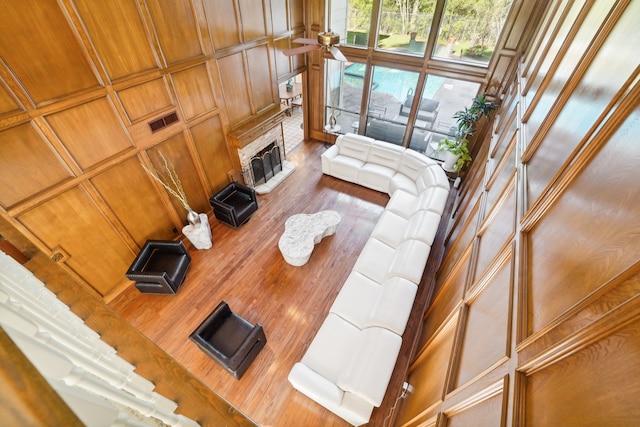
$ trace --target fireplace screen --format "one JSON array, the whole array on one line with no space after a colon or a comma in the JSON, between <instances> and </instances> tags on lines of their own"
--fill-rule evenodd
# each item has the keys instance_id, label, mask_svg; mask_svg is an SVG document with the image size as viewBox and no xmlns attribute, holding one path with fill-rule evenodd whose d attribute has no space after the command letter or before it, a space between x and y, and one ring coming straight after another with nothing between
<instances>
[{"instance_id":1,"label":"fireplace screen","mask_svg":"<svg viewBox=\"0 0 640 427\"><path fill-rule=\"evenodd\" d=\"M280 149L275 143L271 143L255 156L251 160L251 167L254 179L254 185L264 184L272 178L278 173L282 171L282 163Z\"/></svg>"}]
</instances>

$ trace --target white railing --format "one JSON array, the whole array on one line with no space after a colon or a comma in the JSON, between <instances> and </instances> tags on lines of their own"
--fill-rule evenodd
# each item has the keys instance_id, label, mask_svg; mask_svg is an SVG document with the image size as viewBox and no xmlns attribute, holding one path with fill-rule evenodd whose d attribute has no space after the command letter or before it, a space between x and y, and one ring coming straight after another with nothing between
<instances>
[{"instance_id":1,"label":"white railing","mask_svg":"<svg viewBox=\"0 0 640 427\"><path fill-rule=\"evenodd\" d=\"M154 384L134 372L135 367L117 355L116 350L105 342L50 291L30 272L0 250L0 325L86 426L105 425L108 420L114 426L155 426L163 424L174 426L196 427L200 424L188 418L174 413L177 404L153 391Z\"/></svg>"}]
</instances>

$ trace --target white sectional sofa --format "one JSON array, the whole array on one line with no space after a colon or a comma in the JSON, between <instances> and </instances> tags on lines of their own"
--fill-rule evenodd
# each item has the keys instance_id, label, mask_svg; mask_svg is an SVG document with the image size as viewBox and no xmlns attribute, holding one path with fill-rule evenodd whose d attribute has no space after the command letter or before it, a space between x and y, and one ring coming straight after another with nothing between
<instances>
[{"instance_id":1,"label":"white sectional sofa","mask_svg":"<svg viewBox=\"0 0 640 427\"><path fill-rule=\"evenodd\" d=\"M379 191L389 193L390 200L334 302L330 311L300 362L294 365L288 378L295 388L355 426L368 423L373 409L381 404L394 368L402 342L402 338L449 192L449 183L446 175L438 163L414 151L393 144L354 134L338 136L335 145L322 154L322 167L323 173Z\"/></svg>"}]
</instances>

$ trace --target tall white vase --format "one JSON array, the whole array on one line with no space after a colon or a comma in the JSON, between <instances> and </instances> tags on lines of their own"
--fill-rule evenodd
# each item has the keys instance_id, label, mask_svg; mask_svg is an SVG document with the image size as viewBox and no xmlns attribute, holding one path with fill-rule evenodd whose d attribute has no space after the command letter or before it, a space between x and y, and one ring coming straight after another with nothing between
<instances>
[{"instance_id":1,"label":"tall white vase","mask_svg":"<svg viewBox=\"0 0 640 427\"><path fill-rule=\"evenodd\" d=\"M211 230L207 215L202 212L199 216L199 221L198 223L186 225L182 230L183 234L188 238L196 249L210 249L212 246L212 237Z\"/></svg>"},{"instance_id":2,"label":"tall white vase","mask_svg":"<svg viewBox=\"0 0 640 427\"><path fill-rule=\"evenodd\" d=\"M458 160L460 156L452 153L448 151L444 151L444 162L442 165L442 167L445 171L450 172L454 172L456 171L455 167Z\"/></svg>"}]
</instances>

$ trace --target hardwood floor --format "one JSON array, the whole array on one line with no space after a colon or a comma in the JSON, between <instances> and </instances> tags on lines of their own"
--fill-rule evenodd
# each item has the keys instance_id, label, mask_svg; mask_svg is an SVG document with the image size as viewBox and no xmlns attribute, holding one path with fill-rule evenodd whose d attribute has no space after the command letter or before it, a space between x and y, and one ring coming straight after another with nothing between
<instances>
[{"instance_id":1,"label":"hardwood floor","mask_svg":"<svg viewBox=\"0 0 640 427\"><path fill-rule=\"evenodd\" d=\"M132 286L108 304L132 324L220 395L261 426L347 426L346 422L295 390L286 379L290 369L304 354L388 201L387 195L321 174L320 154L328 147L319 142L305 142L288 154L288 159L296 165L296 171L271 193L259 196L259 209L248 223L236 230L225 226L212 217L213 249L197 251L186 241L192 258L192 264L184 284L176 295L168 296L141 294ZM263 324L268 343L239 382L196 347L187 337L222 299L234 310L251 322ZM301 267L292 267L284 261L277 246L286 218L295 213L312 213L329 208L338 212L343 217L335 235L324 238L315 248L309 262Z\"/></svg>"}]
</instances>

